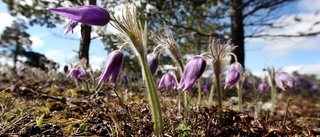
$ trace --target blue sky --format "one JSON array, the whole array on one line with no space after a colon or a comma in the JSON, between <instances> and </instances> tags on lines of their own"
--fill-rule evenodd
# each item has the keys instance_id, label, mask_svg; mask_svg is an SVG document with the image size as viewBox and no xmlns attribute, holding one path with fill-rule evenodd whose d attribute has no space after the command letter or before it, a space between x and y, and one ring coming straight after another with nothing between
<instances>
[{"instance_id":1,"label":"blue sky","mask_svg":"<svg viewBox=\"0 0 320 137\"><path fill-rule=\"evenodd\" d=\"M311 74L309 73L320 75L320 46L318 43L320 40L320 36L315 37L305 38L275 39L276 40L265 39L246 39L246 67L258 75L265 66L273 66L277 68L283 67L285 70L290 71L298 70L301 74ZM28 31L31 35L31 40L33 40L33 45L32 47L33 51L39 52L45 54L47 58L52 59L60 63L61 67L68 62L71 62L75 60L79 46L79 40L71 40L66 38L80 39L79 31L80 27L76 27L74 34L68 34L67 36L63 36L64 28L63 24L54 29L48 29L44 27L36 26L30 27ZM300 31L320 31L320 24L313 28L310 28L311 24L317 21L320 21L320 15L314 15L315 12L320 12L320 0L301 0L297 2L289 5L281 10L282 17L276 21L284 23L287 27L282 30L268 30L267 34L295 34ZM94 69L100 69L108 53L105 51L103 46L99 39L96 39L91 42L90 51L90 62ZM5 26L10 26L12 21L14 18L8 15L7 6L0 1L0 17L2 20L0 23L0 32L1 34ZM291 20L296 16L306 21L298 24ZM112 29L110 24L108 24L107 29L111 30ZM1 63L5 62L5 60L0 58ZM59 35L60 37L54 36Z\"/></svg>"}]
</instances>

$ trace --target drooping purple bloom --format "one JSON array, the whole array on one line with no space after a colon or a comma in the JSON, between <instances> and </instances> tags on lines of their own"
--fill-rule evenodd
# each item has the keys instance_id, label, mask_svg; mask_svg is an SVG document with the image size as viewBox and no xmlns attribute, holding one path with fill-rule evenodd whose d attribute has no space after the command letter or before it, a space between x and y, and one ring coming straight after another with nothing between
<instances>
[{"instance_id":1,"label":"drooping purple bloom","mask_svg":"<svg viewBox=\"0 0 320 137\"><path fill-rule=\"evenodd\" d=\"M265 93L267 91L268 87L268 85L267 84L263 82L264 83L260 83L258 86L257 91L260 93Z\"/></svg>"},{"instance_id":2,"label":"drooping purple bloom","mask_svg":"<svg viewBox=\"0 0 320 137\"><path fill-rule=\"evenodd\" d=\"M240 72L237 70L230 70L226 77L225 84L225 85L224 89L231 88L240 80Z\"/></svg>"},{"instance_id":3,"label":"drooping purple bloom","mask_svg":"<svg viewBox=\"0 0 320 137\"><path fill-rule=\"evenodd\" d=\"M212 83L211 85L211 83L206 83L208 84L204 84L203 87L203 92L210 92L211 88Z\"/></svg>"},{"instance_id":4,"label":"drooping purple bloom","mask_svg":"<svg viewBox=\"0 0 320 137\"><path fill-rule=\"evenodd\" d=\"M110 18L109 12L105 9L94 5L88 5L84 6L75 7L65 8L50 8L49 11L71 19L67 26L67 31L66 29L65 34L73 30L74 27L76 26L78 22L90 25L103 26L107 24L109 22Z\"/></svg>"},{"instance_id":5,"label":"drooping purple bloom","mask_svg":"<svg viewBox=\"0 0 320 137\"><path fill-rule=\"evenodd\" d=\"M224 87L225 89L227 88L231 88L240 80L241 74L242 72L243 74L243 68L241 64L237 62L235 62L231 64L229 68L229 72L226 77L225 81L225 85Z\"/></svg>"},{"instance_id":6,"label":"drooping purple bloom","mask_svg":"<svg viewBox=\"0 0 320 137\"><path fill-rule=\"evenodd\" d=\"M275 81L278 87L285 91L288 88L292 88L294 85L295 80L294 80L293 76L292 76L289 74L285 72L281 72L275 77Z\"/></svg>"},{"instance_id":7,"label":"drooping purple bloom","mask_svg":"<svg viewBox=\"0 0 320 137\"><path fill-rule=\"evenodd\" d=\"M71 69L69 74L66 76L69 77L76 79L83 80L84 76L85 78L86 73L84 69L80 67L76 66L75 67Z\"/></svg>"},{"instance_id":8,"label":"drooping purple bloom","mask_svg":"<svg viewBox=\"0 0 320 137\"><path fill-rule=\"evenodd\" d=\"M104 83L108 81L110 75L113 83L113 87L116 87L116 80L121 68L123 61L123 53L118 50L116 50L112 52L107 56L104 68L101 74L97 79L99 79L98 84L102 83L100 82L104 82Z\"/></svg>"},{"instance_id":9,"label":"drooping purple bloom","mask_svg":"<svg viewBox=\"0 0 320 137\"><path fill-rule=\"evenodd\" d=\"M198 56L194 56L186 65L180 82L178 88L179 89L183 88L183 91L189 90L193 86L197 79L199 79L203 73L206 67L206 62L201 56L197 55Z\"/></svg>"},{"instance_id":10,"label":"drooping purple bloom","mask_svg":"<svg viewBox=\"0 0 320 137\"><path fill-rule=\"evenodd\" d=\"M159 61L157 54L153 53L149 53L147 56L147 60L148 66L150 69L152 75L154 75L158 67Z\"/></svg>"},{"instance_id":11,"label":"drooping purple bloom","mask_svg":"<svg viewBox=\"0 0 320 137\"><path fill-rule=\"evenodd\" d=\"M158 88L159 89L164 88L162 87L166 86L166 90L167 92L171 90L173 86L176 86L177 84L177 83L174 76L172 74L168 73L167 73L163 75L159 83Z\"/></svg>"},{"instance_id":12,"label":"drooping purple bloom","mask_svg":"<svg viewBox=\"0 0 320 137\"><path fill-rule=\"evenodd\" d=\"M253 80L249 79L248 79L245 85L246 87L245 88L249 89L253 88L254 85Z\"/></svg>"}]
</instances>

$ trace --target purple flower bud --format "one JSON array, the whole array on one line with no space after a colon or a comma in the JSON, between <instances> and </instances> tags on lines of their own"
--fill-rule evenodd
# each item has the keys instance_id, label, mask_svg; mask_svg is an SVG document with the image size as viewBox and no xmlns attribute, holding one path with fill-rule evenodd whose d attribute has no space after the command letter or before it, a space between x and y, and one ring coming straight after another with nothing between
<instances>
[{"instance_id":1,"label":"purple flower bud","mask_svg":"<svg viewBox=\"0 0 320 137\"><path fill-rule=\"evenodd\" d=\"M64 71L64 73L68 73L69 69L67 65L65 65L63 69Z\"/></svg>"},{"instance_id":2,"label":"purple flower bud","mask_svg":"<svg viewBox=\"0 0 320 137\"><path fill-rule=\"evenodd\" d=\"M123 53L118 50L112 52L107 56L104 68L101 74L97 79L99 79L98 85L99 84L102 82L106 83L110 75L113 82L113 87L116 87L116 80L121 68L123 61Z\"/></svg>"},{"instance_id":3,"label":"purple flower bud","mask_svg":"<svg viewBox=\"0 0 320 137\"><path fill-rule=\"evenodd\" d=\"M81 68L77 66L75 66L75 67L71 69L69 74L66 76L69 77L76 79L83 80L83 78L84 78L86 74L85 70L84 70Z\"/></svg>"},{"instance_id":4,"label":"purple flower bud","mask_svg":"<svg viewBox=\"0 0 320 137\"><path fill-rule=\"evenodd\" d=\"M260 83L258 86L257 91L260 93L265 93L267 91L268 87L268 85L267 84L263 82L264 83Z\"/></svg>"},{"instance_id":5,"label":"purple flower bud","mask_svg":"<svg viewBox=\"0 0 320 137\"><path fill-rule=\"evenodd\" d=\"M163 88L161 87L166 86L166 90L167 92L171 90L173 86L176 86L177 84L177 83L174 76L172 74L168 73L167 73L163 75L158 86L158 89Z\"/></svg>"},{"instance_id":6,"label":"purple flower bud","mask_svg":"<svg viewBox=\"0 0 320 137\"><path fill-rule=\"evenodd\" d=\"M150 52L147 56L147 60L148 66L150 69L152 75L154 75L158 67L159 61L157 54L151 53Z\"/></svg>"},{"instance_id":7,"label":"purple flower bud","mask_svg":"<svg viewBox=\"0 0 320 137\"><path fill-rule=\"evenodd\" d=\"M179 89L183 88L183 91L189 90L193 86L197 79L199 79L203 73L206 67L206 62L202 57L198 55L199 56L194 56L186 65L180 82L178 88Z\"/></svg>"},{"instance_id":8,"label":"purple flower bud","mask_svg":"<svg viewBox=\"0 0 320 137\"><path fill-rule=\"evenodd\" d=\"M87 5L85 6L76 7L66 8L50 8L49 11L60 15L68 18L72 20L69 24L65 33L65 34L69 32L76 26L77 22L78 22L90 25L103 26L107 24L109 22L110 18L108 11L103 8L93 5Z\"/></svg>"},{"instance_id":9,"label":"purple flower bud","mask_svg":"<svg viewBox=\"0 0 320 137\"><path fill-rule=\"evenodd\" d=\"M231 88L240 80L240 72L237 70L230 70L226 77L225 81L225 85L224 89Z\"/></svg>"},{"instance_id":10,"label":"purple flower bud","mask_svg":"<svg viewBox=\"0 0 320 137\"><path fill-rule=\"evenodd\" d=\"M203 87L203 92L210 92L211 88L211 83L207 83L209 84L205 84Z\"/></svg>"},{"instance_id":11,"label":"purple flower bud","mask_svg":"<svg viewBox=\"0 0 320 137\"><path fill-rule=\"evenodd\" d=\"M294 85L295 80L294 80L293 76L292 76L289 74L285 72L281 72L276 76L275 81L278 87L285 91L288 88L292 88Z\"/></svg>"},{"instance_id":12,"label":"purple flower bud","mask_svg":"<svg viewBox=\"0 0 320 137\"><path fill-rule=\"evenodd\" d=\"M250 79L248 79L245 85L246 87L244 88L249 89L253 88L254 85L252 80Z\"/></svg>"}]
</instances>

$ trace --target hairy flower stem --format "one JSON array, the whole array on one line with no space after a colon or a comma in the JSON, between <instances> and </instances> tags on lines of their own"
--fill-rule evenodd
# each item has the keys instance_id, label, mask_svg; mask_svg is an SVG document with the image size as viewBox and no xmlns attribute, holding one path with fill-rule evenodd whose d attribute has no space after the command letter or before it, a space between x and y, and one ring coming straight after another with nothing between
<instances>
[{"instance_id":1,"label":"hairy flower stem","mask_svg":"<svg viewBox=\"0 0 320 137\"><path fill-rule=\"evenodd\" d=\"M271 115L274 115L275 109L275 98L276 94L275 96L276 92L276 88L274 84L271 86L271 104L272 102L271 109Z\"/></svg>"},{"instance_id":2,"label":"hairy flower stem","mask_svg":"<svg viewBox=\"0 0 320 137\"><path fill-rule=\"evenodd\" d=\"M77 90L79 87L78 80L76 79L74 79L76 86Z\"/></svg>"},{"instance_id":3,"label":"hairy flower stem","mask_svg":"<svg viewBox=\"0 0 320 137\"><path fill-rule=\"evenodd\" d=\"M198 83L198 97L197 106L198 112L200 109L201 105L201 101L202 87L202 82L201 78L199 78Z\"/></svg>"},{"instance_id":4,"label":"hairy flower stem","mask_svg":"<svg viewBox=\"0 0 320 137\"><path fill-rule=\"evenodd\" d=\"M238 111L241 112L242 112L242 89L241 91L242 88L240 82L238 82L237 85L238 100Z\"/></svg>"},{"instance_id":5,"label":"hairy flower stem","mask_svg":"<svg viewBox=\"0 0 320 137\"><path fill-rule=\"evenodd\" d=\"M189 111L189 107L188 103L189 99L188 100L189 96L188 98L189 94L190 93L186 91L183 93L184 97L184 104L185 112L184 110L185 114L186 115L187 115ZM180 68L180 75L181 77L184 70L184 66L181 60L177 60L177 62Z\"/></svg>"},{"instance_id":6,"label":"hairy flower stem","mask_svg":"<svg viewBox=\"0 0 320 137\"><path fill-rule=\"evenodd\" d=\"M219 119L222 120L223 116L222 101L222 97L221 93L222 95L221 91L222 93L220 79L220 74L216 74L216 82L217 86L215 87L217 87L217 91L218 103L218 107Z\"/></svg>"},{"instance_id":7,"label":"hairy flower stem","mask_svg":"<svg viewBox=\"0 0 320 137\"><path fill-rule=\"evenodd\" d=\"M188 98L188 93L190 92L186 91L184 93L184 106L185 110L184 113L185 111L185 116L187 116L189 111Z\"/></svg>"},{"instance_id":8,"label":"hairy flower stem","mask_svg":"<svg viewBox=\"0 0 320 137\"><path fill-rule=\"evenodd\" d=\"M163 126L162 113L160 104L158 96L156 87L154 82L153 77L147 64L147 60L145 56L141 55L140 54L140 59L142 67L142 72L144 77L148 92L149 100L152 112L153 119L154 123L154 130L157 135L162 135L163 133Z\"/></svg>"},{"instance_id":9,"label":"hairy flower stem","mask_svg":"<svg viewBox=\"0 0 320 137\"><path fill-rule=\"evenodd\" d=\"M214 86L215 81L213 78L210 92L209 94L208 103L208 105L206 106L211 107L212 105L212 101L214 93L214 89L215 85Z\"/></svg>"}]
</instances>

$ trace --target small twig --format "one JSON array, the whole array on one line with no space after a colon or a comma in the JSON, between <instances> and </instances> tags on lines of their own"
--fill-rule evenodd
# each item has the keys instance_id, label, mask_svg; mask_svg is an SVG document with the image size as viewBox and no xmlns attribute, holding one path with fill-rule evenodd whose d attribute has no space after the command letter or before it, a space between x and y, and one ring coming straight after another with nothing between
<instances>
[{"instance_id":1,"label":"small twig","mask_svg":"<svg viewBox=\"0 0 320 137\"><path fill-rule=\"evenodd\" d=\"M290 103L292 99L290 98L288 98L286 109L285 114L285 116L283 120L282 126L284 127L285 125L287 115Z\"/></svg>"},{"instance_id":2,"label":"small twig","mask_svg":"<svg viewBox=\"0 0 320 137\"><path fill-rule=\"evenodd\" d=\"M125 105L123 101L116 91L117 90L113 90L118 98L119 98L121 105L122 108L128 113L130 121L133 121L132 116L129 110L128 111L129 108Z\"/></svg>"}]
</instances>

